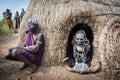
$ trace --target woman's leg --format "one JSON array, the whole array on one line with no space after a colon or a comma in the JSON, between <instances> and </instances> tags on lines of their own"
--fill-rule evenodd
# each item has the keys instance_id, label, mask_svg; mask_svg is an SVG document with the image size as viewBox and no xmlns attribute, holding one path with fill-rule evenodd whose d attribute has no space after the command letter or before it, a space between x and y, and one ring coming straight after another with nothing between
<instances>
[{"instance_id":1,"label":"woman's leg","mask_svg":"<svg viewBox=\"0 0 120 80\"><path fill-rule=\"evenodd\" d=\"M32 62L28 60L25 56L21 54L21 49L14 49L12 52L12 56L18 59L19 61L24 62L23 66L19 69L22 70L24 69L32 64Z\"/></svg>"},{"instance_id":2,"label":"woman's leg","mask_svg":"<svg viewBox=\"0 0 120 80\"><path fill-rule=\"evenodd\" d=\"M5 53L5 54L4 58L9 60L18 61L15 57L12 56L12 53L9 52Z\"/></svg>"},{"instance_id":3,"label":"woman's leg","mask_svg":"<svg viewBox=\"0 0 120 80\"><path fill-rule=\"evenodd\" d=\"M30 65L32 62L28 60L25 56L21 54L21 49L14 49L12 52L12 56L16 58L20 61L26 63L24 64Z\"/></svg>"},{"instance_id":4,"label":"woman's leg","mask_svg":"<svg viewBox=\"0 0 120 80\"><path fill-rule=\"evenodd\" d=\"M24 62L24 65L22 66L22 68L19 69L22 70L31 65L31 68L27 71L27 74L31 74L34 73L37 70L38 67L38 65L35 64L32 64L32 62L30 61L24 55L21 54L21 49L16 49L12 51L12 56L16 57L20 61ZM32 65L31 64L32 64Z\"/></svg>"},{"instance_id":5,"label":"woman's leg","mask_svg":"<svg viewBox=\"0 0 120 80\"><path fill-rule=\"evenodd\" d=\"M15 49L21 48L19 47L12 47L14 48L10 48L6 54L5 52L4 58L10 60L18 61L17 58L13 57L12 55L12 51Z\"/></svg>"},{"instance_id":6,"label":"woman's leg","mask_svg":"<svg viewBox=\"0 0 120 80\"><path fill-rule=\"evenodd\" d=\"M22 47L13 47L15 48L10 48L9 50L5 55L5 59L16 61L20 61L25 63L24 64L20 70L22 70L30 65L31 63L25 56L21 54Z\"/></svg>"}]
</instances>

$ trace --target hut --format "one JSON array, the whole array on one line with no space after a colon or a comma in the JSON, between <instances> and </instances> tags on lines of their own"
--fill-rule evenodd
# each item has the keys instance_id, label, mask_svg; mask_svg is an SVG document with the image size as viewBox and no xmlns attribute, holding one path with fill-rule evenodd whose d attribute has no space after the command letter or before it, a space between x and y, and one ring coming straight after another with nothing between
<instances>
[{"instance_id":1,"label":"hut","mask_svg":"<svg viewBox=\"0 0 120 80\"><path fill-rule=\"evenodd\" d=\"M114 71L120 69L119 58L120 58L119 53L120 55L120 1L118 0L31 0L21 24L20 35L20 43L22 42L27 25L26 21L31 18L36 19L38 20L39 24L41 27L45 37L46 47L42 62L42 65L46 66L57 65L61 64L62 59L63 59L67 56L68 56L72 55L71 42L72 38L76 31L77 31L81 28L85 28L83 29L86 30L88 38L89 37L92 42L93 49L92 66L96 66L96 63L100 62L101 63L101 67L103 71L106 70Z\"/></svg>"}]
</instances>

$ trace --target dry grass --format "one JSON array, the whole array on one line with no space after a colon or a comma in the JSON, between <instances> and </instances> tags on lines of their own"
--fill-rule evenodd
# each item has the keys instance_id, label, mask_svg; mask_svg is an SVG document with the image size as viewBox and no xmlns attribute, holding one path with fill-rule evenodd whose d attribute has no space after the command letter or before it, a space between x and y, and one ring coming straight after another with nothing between
<instances>
[{"instance_id":1,"label":"dry grass","mask_svg":"<svg viewBox=\"0 0 120 80\"><path fill-rule=\"evenodd\" d=\"M112 19L107 23L106 27L105 27L102 35L104 36L100 37L102 38L100 39L104 41L100 43L102 43L100 49L104 51L101 51L101 57L103 57L102 60L104 66L106 66L108 66L110 70L110 74L109 72L110 76L109 74L108 77L111 78L111 80L117 80L119 74L118 74L120 71L120 64L119 66L120 60L119 62L120 56L119 57L120 51L120 36L119 38L120 34L120 19L118 18L114 18ZM104 61L107 62L107 65L106 64L105 62L104 64Z\"/></svg>"}]
</instances>

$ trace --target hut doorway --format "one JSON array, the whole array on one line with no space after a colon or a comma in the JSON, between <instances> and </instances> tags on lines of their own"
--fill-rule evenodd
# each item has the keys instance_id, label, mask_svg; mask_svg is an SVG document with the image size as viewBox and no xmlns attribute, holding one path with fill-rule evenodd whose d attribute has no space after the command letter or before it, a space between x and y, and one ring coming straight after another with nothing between
<instances>
[{"instance_id":1,"label":"hut doorway","mask_svg":"<svg viewBox=\"0 0 120 80\"><path fill-rule=\"evenodd\" d=\"M66 57L74 58L73 57L73 47L71 41L72 43L73 37L77 31L82 30L84 30L86 34L86 36L88 39L91 46L90 53L89 51L90 55L88 55L88 56L90 60L89 60L91 63L93 52L93 47L92 42L93 44L93 40L94 36L93 38L93 32L90 27L91 26L86 25L88 24L84 24L78 23L80 24L76 24L71 30L69 34L67 44L66 53Z\"/></svg>"}]
</instances>

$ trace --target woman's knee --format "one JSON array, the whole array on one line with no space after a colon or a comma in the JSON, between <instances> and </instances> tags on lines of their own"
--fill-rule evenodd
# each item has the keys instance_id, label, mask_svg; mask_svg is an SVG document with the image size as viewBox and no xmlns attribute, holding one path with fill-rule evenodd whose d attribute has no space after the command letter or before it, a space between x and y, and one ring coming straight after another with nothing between
<instances>
[{"instance_id":1,"label":"woman's knee","mask_svg":"<svg viewBox=\"0 0 120 80\"><path fill-rule=\"evenodd\" d=\"M7 59L11 58L12 56L13 55L9 52L7 52L6 54L5 52L4 58Z\"/></svg>"},{"instance_id":2,"label":"woman's knee","mask_svg":"<svg viewBox=\"0 0 120 80\"><path fill-rule=\"evenodd\" d=\"M9 52L11 52L16 49L19 49L21 47L13 47L9 49Z\"/></svg>"},{"instance_id":3,"label":"woman's knee","mask_svg":"<svg viewBox=\"0 0 120 80\"><path fill-rule=\"evenodd\" d=\"M14 49L12 52L12 56L15 57L19 56L20 54L20 53L19 49Z\"/></svg>"}]
</instances>

